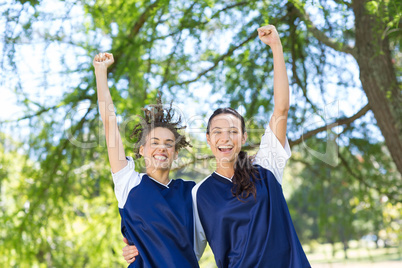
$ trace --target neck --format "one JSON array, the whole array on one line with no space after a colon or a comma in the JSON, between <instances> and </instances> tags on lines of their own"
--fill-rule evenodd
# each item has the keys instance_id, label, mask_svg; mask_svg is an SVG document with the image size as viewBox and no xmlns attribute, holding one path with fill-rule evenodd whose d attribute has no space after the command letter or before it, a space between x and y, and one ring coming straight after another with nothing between
<instances>
[{"instance_id":1,"label":"neck","mask_svg":"<svg viewBox=\"0 0 402 268\"><path fill-rule=\"evenodd\" d=\"M147 175L151 177L161 183L165 185L167 185L169 182L169 174L170 170L157 169L153 168L152 170L148 170L147 168Z\"/></svg>"},{"instance_id":2,"label":"neck","mask_svg":"<svg viewBox=\"0 0 402 268\"><path fill-rule=\"evenodd\" d=\"M228 178L232 178L234 174L235 169L234 168L234 162L218 162L217 160L216 165L217 166L216 171L217 173Z\"/></svg>"}]
</instances>

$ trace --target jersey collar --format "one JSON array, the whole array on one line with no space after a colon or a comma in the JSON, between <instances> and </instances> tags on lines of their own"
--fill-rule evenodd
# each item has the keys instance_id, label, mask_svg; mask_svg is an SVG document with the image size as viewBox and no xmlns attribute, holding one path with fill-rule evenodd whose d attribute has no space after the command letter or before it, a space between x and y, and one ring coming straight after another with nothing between
<instances>
[{"instance_id":1,"label":"jersey collar","mask_svg":"<svg viewBox=\"0 0 402 268\"><path fill-rule=\"evenodd\" d=\"M172 179L169 180L168 184L164 185L166 184L163 184L150 176L148 174L144 173L143 176L145 175L153 181L159 185L164 187L165 188L169 188L169 187L171 184L172 183Z\"/></svg>"},{"instance_id":2,"label":"jersey collar","mask_svg":"<svg viewBox=\"0 0 402 268\"><path fill-rule=\"evenodd\" d=\"M220 174L215 171L214 171L212 175L215 177L223 179L232 183L232 178L234 177L230 178L229 178Z\"/></svg>"}]
</instances>

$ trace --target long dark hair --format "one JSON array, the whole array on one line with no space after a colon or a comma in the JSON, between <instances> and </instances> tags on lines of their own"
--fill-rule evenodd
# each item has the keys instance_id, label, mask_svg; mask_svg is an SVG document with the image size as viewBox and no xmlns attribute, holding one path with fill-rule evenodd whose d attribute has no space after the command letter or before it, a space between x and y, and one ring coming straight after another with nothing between
<instances>
[{"instance_id":1,"label":"long dark hair","mask_svg":"<svg viewBox=\"0 0 402 268\"><path fill-rule=\"evenodd\" d=\"M256 198L256 193L255 180L257 180L256 174L258 173L257 169L252 165L252 157L249 157L245 151L240 151L237 157L234 168L235 172L232 180L233 184L232 193L235 197L241 201L241 199L245 199L251 194ZM214 111L208 121L207 130L207 134L211 133L210 132L210 127L212 119L216 116L220 114L229 114L233 115L238 118L241 122L241 129L243 136L246 131L244 118L235 110L229 107L227 108L220 108Z\"/></svg>"}]
</instances>

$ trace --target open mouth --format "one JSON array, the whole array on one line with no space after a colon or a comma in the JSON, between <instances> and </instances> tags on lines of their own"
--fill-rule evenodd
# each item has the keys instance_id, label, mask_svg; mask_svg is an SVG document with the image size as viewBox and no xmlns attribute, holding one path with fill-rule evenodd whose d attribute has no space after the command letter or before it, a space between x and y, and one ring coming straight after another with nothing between
<instances>
[{"instance_id":1,"label":"open mouth","mask_svg":"<svg viewBox=\"0 0 402 268\"><path fill-rule=\"evenodd\" d=\"M233 146L227 145L229 146L225 145L221 145L223 146L218 146L219 151L224 152L224 153L231 152L233 150Z\"/></svg>"},{"instance_id":2,"label":"open mouth","mask_svg":"<svg viewBox=\"0 0 402 268\"><path fill-rule=\"evenodd\" d=\"M153 158L159 161L166 161L167 160L167 156L163 155L156 155L152 156L155 157Z\"/></svg>"}]
</instances>

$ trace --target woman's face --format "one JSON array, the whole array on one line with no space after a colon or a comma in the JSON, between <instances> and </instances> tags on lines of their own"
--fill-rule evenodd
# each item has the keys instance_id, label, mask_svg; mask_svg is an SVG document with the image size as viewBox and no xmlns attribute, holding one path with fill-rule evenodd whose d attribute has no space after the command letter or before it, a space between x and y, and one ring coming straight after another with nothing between
<instances>
[{"instance_id":1,"label":"woman's face","mask_svg":"<svg viewBox=\"0 0 402 268\"><path fill-rule=\"evenodd\" d=\"M141 145L139 152L144 158L147 172L153 172L159 169L166 170L170 169L173 162L178 157L178 153L175 149L175 137L172 131L166 128L158 127L151 130L147 136L145 145Z\"/></svg>"},{"instance_id":2,"label":"woman's face","mask_svg":"<svg viewBox=\"0 0 402 268\"><path fill-rule=\"evenodd\" d=\"M241 150L242 145L245 143L247 137L247 133L242 134L241 120L235 116L231 114L219 114L212 119L210 123L209 134L207 134L207 141L215 157L219 163L228 162L234 162L238 154Z\"/></svg>"}]
</instances>

